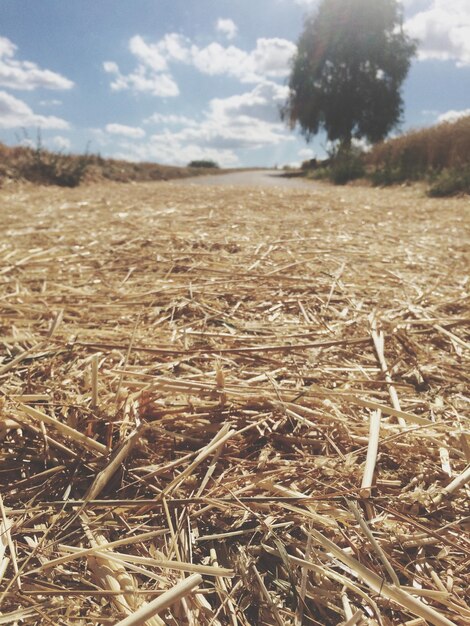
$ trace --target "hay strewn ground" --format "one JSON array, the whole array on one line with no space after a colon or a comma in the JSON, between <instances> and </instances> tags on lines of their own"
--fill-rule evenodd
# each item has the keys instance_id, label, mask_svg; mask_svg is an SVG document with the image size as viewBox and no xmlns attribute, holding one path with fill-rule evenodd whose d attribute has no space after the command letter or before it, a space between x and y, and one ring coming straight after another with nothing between
<instances>
[{"instance_id":1,"label":"hay strewn ground","mask_svg":"<svg viewBox=\"0 0 470 626\"><path fill-rule=\"evenodd\" d=\"M160 183L132 185L94 185L77 190L9 186L0 193L1 432L2 440L0 566L1 623L74 625L141 623L131 616L145 603L149 604L189 576L187 590L176 589L178 601L146 621L148 625L399 624L469 624L470 608L465 602L470 546L468 531L469 425L465 366L468 362L468 201L427 199L413 188L386 190L318 186L313 190L245 190Z\"/></svg>"}]
</instances>

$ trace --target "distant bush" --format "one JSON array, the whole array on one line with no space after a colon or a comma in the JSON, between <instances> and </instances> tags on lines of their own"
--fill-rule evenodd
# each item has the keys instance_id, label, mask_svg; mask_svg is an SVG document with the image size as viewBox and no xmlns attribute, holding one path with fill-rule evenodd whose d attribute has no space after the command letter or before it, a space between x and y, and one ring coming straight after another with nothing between
<instances>
[{"instance_id":1,"label":"distant bush","mask_svg":"<svg viewBox=\"0 0 470 626\"><path fill-rule=\"evenodd\" d=\"M431 184L428 190L428 195L432 197L440 197L457 195L462 194L470 194L470 166L463 168L455 168L443 170L435 179Z\"/></svg>"},{"instance_id":2,"label":"distant bush","mask_svg":"<svg viewBox=\"0 0 470 626\"><path fill-rule=\"evenodd\" d=\"M51 184L66 187L77 187L83 180L90 162L90 158L88 154L73 157L59 153L55 153L44 150L39 145L34 151L32 160L24 162L20 172L21 176L29 181L41 184Z\"/></svg>"},{"instance_id":3,"label":"distant bush","mask_svg":"<svg viewBox=\"0 0 470 626\"><path fill-rule=\"evenodd\" d=\"M188 165L188 167L199 168L219 168L219 166L215 161L209 160L192 160Z\"/></svg>"},{"instance_id":4,"label":"distant bush","mask_svg":"<svg viewBox=\"0 0 470 626\"><path fill-rule=\"evenodd\" d=\"M313 158L305 160L301 163L301 169L304 170L313 170L319 167L319 163L320 163L316 158Z\"/></svg>"},{"instance_id":5,"label":"distant bush","mask_svg":"<svg viewBox=\"0 0 470 626\"><path fill-rule=\"evenodd\" d=\"M353 147L347 150L342 150L330 153L329 158L315 163L315 167L310 166L309 177L318 180L328 180L337 185L343 185L351 181L365 176L365 171L362 152L358 149Z\"/></svg>"},{"instance_id":6,"label":"distant bush","mask_svg":"<svg viewBox=\"0 0 470 626\"><path fill-rule=\"evenodd\" d=\"M314 170L308 172L308 178L315 180L327 180L331 181L331 171L330 166L321 166Z\"/></svg>"},{"instance_id":7,"label":"distant bush","mask_svg":"<svg viewBox=\"0 0 470 626\"><path fill-rule=\"evenodd\" d=\"M365 175L365 171L363 161L363 156L360 150L352 148L346 151L341 151L331 157L331 163L329 167L330 171L330 177L333 182L338 185L343 185L350 181L361 178Z\"/></svg>"}]
</instances>

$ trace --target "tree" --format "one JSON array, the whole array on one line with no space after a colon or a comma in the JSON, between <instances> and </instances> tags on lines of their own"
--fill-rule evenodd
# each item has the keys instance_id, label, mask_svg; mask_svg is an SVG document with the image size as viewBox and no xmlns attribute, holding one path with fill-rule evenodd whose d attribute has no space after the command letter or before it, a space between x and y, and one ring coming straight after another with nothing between
<instances>
[{"instance_id":1,"label":"tree","mask_svg":"<svg viewBox=\"0 0 470 626\"><path fill-rule=\"evenodd\" d=\"M188 163L188 167L199 168L219 168L219 165L215 162L211 160L206 160L203 159L199 160L194 160Z\"/></svg>"},{"instance_id":2,"label":"tree","mask_svg":"<svg viewBox=\"0 0 470 626\"><path fill-rule=\"evenodd\" d=\"M321 130L325 130L329 141L339 142L340 149L350 149L352 138L364 138L373 143L382 140L400 122L403 111L401 88L416 50L416 43L403 33L401 8L396 0L322 0L317 11L305 20L304 29L299 39L297 52L293 60L289 83L289 96L281 112L283 119L287 120L293 129L298 123L302 133L308 141Z\"/></svg>"}]
</instances>

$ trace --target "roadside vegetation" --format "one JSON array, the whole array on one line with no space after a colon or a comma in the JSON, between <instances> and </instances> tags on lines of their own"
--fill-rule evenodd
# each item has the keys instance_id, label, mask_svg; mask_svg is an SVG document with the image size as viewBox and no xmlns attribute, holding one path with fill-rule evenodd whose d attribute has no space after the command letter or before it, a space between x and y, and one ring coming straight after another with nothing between
<instances>
[{"instance_id":1,"label":"roadside vegetation","mask_svg":"<svg viewBox=\"0 0 470 626\"><path fill-rule=\"evenodd\" d=\"M453 122L444 122L432 127L410 132L395 138L378 143L368 152L362 152L353 148L347 151L337 151L324 161L305 161L301 167L309 178L328 180L336 184L344 184L355 179L366 179L376 186L384 186L422 181L428 184L427 194L434 197L470 194L470 115Z\"/></svg>"},{"instance_id":2,"label":"roadside vegetation","mask_svg":"<svg viewBox=\"0 0 470 626\"><path fill-rule=\"evenodd\" d=\"M161 165L156 163L138 163L121 160L107 159L87 151L80 155L49 151L43 147L39 136L35 147L18 146L10 147L0 143L0 185L7 180L19 180L28 181L36 184L55 185L66 187L75 187L83 183L107 180L118 182L141 182L176 179L205 174L220 169L214 162L192 162L186 167L177 167Z\"/></svg>"},{"instance_id":3,"label":"roadside vegetation","mask_svg":"<svg viewBox=\"0 0 470 626\"><path fill-rule=\"evenodd\" d=\"M188 165L188 167L198 168L215 169L219 169L219 166L215 161L211 160L192 160Z\"/></svg>"},{"instance_id":4,"label":"roadside vegetation","mask_svg":"<svg viewBox=\"0 0 470 626\"><path fill-rule=\"evenodd\" d=\"M372 181L379 186L413 181L425 181L429 183L428 193L432 196L444 196L470 192L470 115L453 122L444 122L430 128L414 131L376 145L365 159Z\"/></svg>"},{"instance_id":5,"label":"roadside vegetation","mask_svg":"<svg viewBox=\"0 0 470 626\"><path fill-rule=\"evenodd\" d=\"M428 194L432 196L444 196L470 193L470 116L453 123L443 123L432 128L408 133L394 139L386 139L401 124L404 105L401 88L419 44L403 33L403 9L398 0L321 0L316 8L307 18L297 44L297 52L293 59L289 81L289 94L280 115L292 129L297 128L308 142L322 130L334 148L325 161L310 160L303 163L301 172L310 177L328 180L336 184L345 184L356 179L365 179L377 186L422 181L429 183ZM354 146L361 139L374 147L364 154ZM337 15L343 15L338 23Z\"/></svg>"}]
</instances>

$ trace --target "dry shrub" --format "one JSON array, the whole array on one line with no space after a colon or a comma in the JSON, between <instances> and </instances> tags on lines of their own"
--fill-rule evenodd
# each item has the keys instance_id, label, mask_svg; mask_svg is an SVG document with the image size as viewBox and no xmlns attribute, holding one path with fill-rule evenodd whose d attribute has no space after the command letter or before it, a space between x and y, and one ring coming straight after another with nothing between
<instances>
[{"instance_id":1,"label":"dry shrub","mask_svg":"<svg viewBox=\"0 0 470 626\"><path fill-rule=\"evenodd\" d=\"M448 168L459 168L469 164L470 155L470 115L453 122L445 122L430 128L410 132L402 136L377 144L367 157L368 164L378 169L388 168L402 175L404 179L423 177L431 172L438 172Z\"/></svg>"},{"instance_id":2,"label":"dry shrub","mask_svg":"<svg viewBox=\"0 0 470 626\"><path fill-rule=\"evenodd\" d=\"M21 146L9 147L0 143L0 179L25 180L38 184L55 185L66 187L74 187L86 182L97 182L101 180L108 180L118 182L142 182L177 179L204 174L208 172L215 173L219 170L213 167L183 167L167 166L154 163L137 163L121 160L105 159L98 155L86 153L79 155L54 152L43 149L39 139L36 148Z\"/></svg>"}]
</instances>

